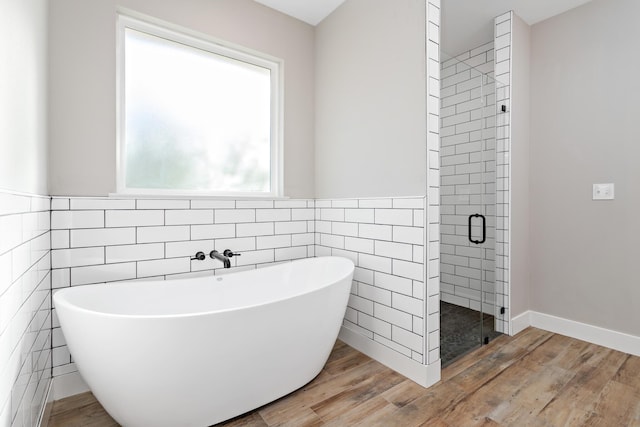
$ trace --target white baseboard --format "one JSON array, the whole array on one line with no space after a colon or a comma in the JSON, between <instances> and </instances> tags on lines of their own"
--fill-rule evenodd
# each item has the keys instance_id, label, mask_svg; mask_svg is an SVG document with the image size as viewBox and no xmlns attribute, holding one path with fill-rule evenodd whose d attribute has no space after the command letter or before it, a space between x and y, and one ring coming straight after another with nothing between
<instances>
[{"instance_id":1,"label":"white baseboard","mask_svg":"<svg viewBox=\"0 0 640 427\"><path fill-rule=\"evenodd\" d=\"M509 335L513 336L517 334L525 329L531 325L531 311L527 311L511 319L510 326L511 324L511 330Z\"/></svg>"},{"instance_id":2,"label":"white baseboard","mask_svg":"<svg viewBox=\"0 0 640 427\"><path fill-rule=\"evenodd\" d=\"M633 355L640 356L640 337L587 324L537 312L531 312L531 326L557 333L616 350Z\"/></svg>"},{"instance_id":3,"label":"white baseboard","mask_svg":"<svg viewBox=\"0 0 640 427\"><path fill-rule=\"evenodd\" d=\"M441 372L440 360L433 364L429 365L424 365L401 354L385 346L343 326L340 331L339 335L339 339L359 351L405 376L423 387L428 387L436 383L440 380L440 370Z\"/></svg>"},{"instance_id":4,"label":"white baseboard","mask_svg":"<svg viewBox=\"0 0 640 427\"><path fill-rule=\"evenodd\" d=\"M513 335L530 326L567 336L612 349L637 356L640 356L640 337L608 329L575 321L543 313L532 311L528 311L512 319L512 329Z\"/></svg>"},{"instance_id":5,"label":"white baseboard","mask_svg":"<svg viewBox=\"0 0 640 427\"><path fill-rule=\"evenodd\" d=\"M52 388L54 400L59 400L71 396L89 391L89 387L77 371L54 377Z\"/></svg>"}]
</instances>

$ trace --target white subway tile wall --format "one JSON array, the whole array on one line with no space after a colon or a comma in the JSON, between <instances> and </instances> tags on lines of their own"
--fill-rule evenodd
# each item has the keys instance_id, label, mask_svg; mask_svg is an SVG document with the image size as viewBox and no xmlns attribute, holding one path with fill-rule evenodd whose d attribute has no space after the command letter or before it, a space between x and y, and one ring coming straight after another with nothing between
<instances>
[{"instance_id":1,"label":"white subway tile wall","mask_svg":"<svg viewBox=\"0 0 640 427\"><path fill-rule=\"evenodd\" d=\"M510 159L511 135L510 127L511 117L511 60L512 32L513 12L508 12L495 19L495 34L496 58L499 51L500 60L496 59L496 79L500 84L496 91L497 105L506 105L506 112L498 111L496 118L496 177L497 181L496 196L496 244L495 248L496 264L496 304L505 308L505 313L496 315L496 330L505 333L510 333L510 254L509 240L510 220L510 189L509 182L511 175L510 170L511 166Z\"/></svg>"},{"instance_id":2,"label":"white subway tile wall","mask_svg":"<svg viewBox=\"0 0 640 427\"><path fill-rule=\"evenodd\" d=\"M492 41L457 56L442 63L441 158L441 246L440 271L441 275L440 292L442 301L478 310L482 308L485 312L496 314L494 285L495 281L496 163L496 84L494 80L494 42ZM468 236L468 218L474 214L483 214L486 218L486 242L481 245L470 243ZM472 231L474 239L479 240L483 233L480 220L476 219Z\"/></svg>"},{"instance_id":3,"label":"white subway tile wall","mask_svg":"<svg viewBox=\"0 0 640 427\"><path fill-rule=\"evenodd\" d=\"M132 280L165 279L227 273L295 259L315 256L315 201L306 199L281 201L265 200L163 200L96 198L52 198L52 288L57 289L72 286ZM76 371L53 309L53 376ZM225 249L241 252L243 256L231 258L232 268L224 272L222 262L210 259L208 253L214 249L221 251ZM190 260L199 250L207 254L206 261Z\"/></svg>"},{"instance_id":4,"label":"white subway tile wall","mask_svg":"<svg viewBox=\"0 0 640 427\"><path fill-rule=\"evenodd\" d=\"M44 407L46 394L51 381L51 332L50 215L50 197L31 196L0 192L0 426L35 426Z\"/></svg>"},{"instance_id":5,"label":"white subway tile wall","mask_svg":"<svg viewBox=\"0 0 640 427\"><path fill-rule=\"evenodd\" d=\"M354 261L356 267L352 289L344 322L344 326L421 363L424 359L425 290L424 249L425 233L423 215L415 215L416 211L424 212L426 198L410 198L317 200L316 205L316 256L336 255L346 257Z\"/></svg>"},{"instance_id":6,"label":"white subway tile wall","mask_svg":"<svg viewBox=\"0 0 640 427\"><path fill-rule=\"evenodd\" d=\"M437 362L440 358L440 342L439 338L440 326L439 318L440 314L439 304L440 298L440 271L439 267L440 249L440 154L441 147L440 138L441 92L440 43L441 0L428 0L427 7L427 62L426 66L427 80L427 193L426 210L414 210L414 224L426 223L424 234L425 245L421 250L419 246L414 246L417 256L422 255L424 266L427 270L427 286L419 285L418 281L414 287L414 294L424 294L426 301L426 326L427 338L424 342L424 353L422 363L429 364ZM406 235L401 231L399 241L404 241Z\"/></svg>"},{"instance_id":7,"label":"white subway tile wall","mask_svg":"<svg viewBox=\"0 0 640 427\"><path fill-rule=\"evenodd\" d=\"M419 362L424 362L425 260L424 197L338 200L236 201L137 200L53 198L53 216L59 218L52 230L56 242L52 251L52 288L56 289L71 286L145 279L165 279L227 273L218 260L193 261L195 252L230 249L241 252L243 256L232 258L232 271L258 267L272 263L323 255L345 256L355 261L357 269L345 325ZM53 375L76 371L53 310ZM430 332L438 330L439 322L434 321ZM75 205L83 210L71 210Z\"/></svg>"}]
</instances>

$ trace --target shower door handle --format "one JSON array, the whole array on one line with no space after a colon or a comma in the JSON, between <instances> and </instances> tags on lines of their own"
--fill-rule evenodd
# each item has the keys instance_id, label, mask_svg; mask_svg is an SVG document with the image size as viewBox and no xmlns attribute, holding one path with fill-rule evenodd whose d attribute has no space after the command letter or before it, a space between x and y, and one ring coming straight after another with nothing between
<instances>
[{"instance_id":1,"label":"shower door handle","mask_svg":"<svg viewBox=\"0 0 640 427\"><path fill-rule=\"evenodd\" d=\"M474 214L469 216L468 221L468 235L469 241L475 244L481 244L485 242L486 240L486 219L484 215L478 214ZM475 218L481 218L482 220L482 240L474 240L472 234L472 219Z\"/></svg>"}]
</instances>

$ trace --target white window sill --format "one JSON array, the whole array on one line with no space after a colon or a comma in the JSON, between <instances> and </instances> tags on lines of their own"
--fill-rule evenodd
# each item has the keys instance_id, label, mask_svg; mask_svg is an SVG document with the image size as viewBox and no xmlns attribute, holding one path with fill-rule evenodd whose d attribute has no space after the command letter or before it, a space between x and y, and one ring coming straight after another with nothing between
<instances>
[{"instance_id":1,"label":"white window sill","mask_svg":"<svg viewBox=\"0 0 640 427\"><path fill-rule=\"evenodd\" d=\"M107 197L115 199L202 199L225 200L288 200L291 198L287 196L277 196L270 194L261 195L231 194L224 194L226 195L211 193L213 194L193 193L195 194L181 193L167 193L161 194L157 193L153 194L145 193L109 193Z\"/></svg>"}]
</instances>

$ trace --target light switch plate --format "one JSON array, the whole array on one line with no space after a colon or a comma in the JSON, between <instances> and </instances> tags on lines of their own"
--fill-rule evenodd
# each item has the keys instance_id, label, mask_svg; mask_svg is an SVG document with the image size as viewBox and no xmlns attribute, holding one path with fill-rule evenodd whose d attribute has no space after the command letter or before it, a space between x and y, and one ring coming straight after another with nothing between
<instances>
[{"instance_id":1,"label":"light switch plate","mask_svg":"<svg viewBox=\"0 0 640 427\"><path fill-rule=\"evenodd\" d=\"M614 183L606 183L604 184L593 184L593 200L614 200Z\"/></svg>"}]
</instances>

